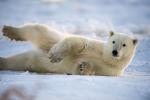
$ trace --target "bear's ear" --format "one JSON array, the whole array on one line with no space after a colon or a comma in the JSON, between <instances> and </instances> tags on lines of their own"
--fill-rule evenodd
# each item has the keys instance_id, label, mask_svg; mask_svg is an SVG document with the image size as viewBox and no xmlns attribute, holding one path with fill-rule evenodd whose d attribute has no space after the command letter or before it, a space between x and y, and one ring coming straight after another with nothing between
<instances>
[{"instance_id":1,"label":"bear's ear","mask_svg":"<svg viewBox=\"0 0 150 100\"><path fill-rule=\"evenodd\" d=\"M133 43L135 46L138 42L138 39L133 39Z\"/></svg>"},{"instance_id":2,"label":"bear's ear","mask_svg":"<svg viewBox=\"0 0 150 100\"><path fill-rule=\"evenodd\" d=\"M114 35L114 32L112 31L109 32L110 36L110 37Z\"/></svg>"}]
</instances>

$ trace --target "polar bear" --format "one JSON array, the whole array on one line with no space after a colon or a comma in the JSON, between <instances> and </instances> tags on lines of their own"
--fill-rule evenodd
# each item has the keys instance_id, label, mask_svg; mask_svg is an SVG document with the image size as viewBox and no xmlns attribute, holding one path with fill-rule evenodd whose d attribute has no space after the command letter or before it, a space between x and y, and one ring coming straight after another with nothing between
<instances>
[{"instance_id":1,"label":"polar bear","mask_svg":"<svg viewBox=\"0 0 150 100\"><path fill-rule=\"evenodd\" d=\"M55 30L54 29L42 24L29 24L18 27L8 26L4 26L2 30L4 34L3 35L11 39L15 39L17 41L29 41L37 47L37 49L35 50L31 50L27 52L9 57L5 58L0 57L0 65L1 65L0 69L2 70L6 70L27 71L25 70L43 73L51 72L52 73L62 74L66 73L76 75L97 75L114 76L118 76L122 75L125 69L129 65L132 60L136 50L138 40L135 38L126 34L122 33L114 32L110 32L110 37L109 35L108 41L104 41L92 39L83 36L63 34L62 33Z\"/></svg>"}]
</instances>

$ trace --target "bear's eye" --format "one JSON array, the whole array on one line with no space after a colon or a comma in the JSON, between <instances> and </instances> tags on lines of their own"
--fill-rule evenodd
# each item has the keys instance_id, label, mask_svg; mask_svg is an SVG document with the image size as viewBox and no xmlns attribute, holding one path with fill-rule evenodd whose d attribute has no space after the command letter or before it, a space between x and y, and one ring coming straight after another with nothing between
<instances>
[{"instance_id":1,"label":"bear's eye","mask_svg":"<svg viewBox=\"0 0 150 100\"><path fill-rule=\"evenodd\" d=\"M115 41L112 41L113 44L115 44Z\"/></svg>"},{"instance_id":2,"label":"bear's eye","mask_svg":"<svg viewBox=\"0 0 150 100\"><path fill-rule=\"evenodd\" d=\"M124 47L127 45L125 44L121 45Z\"/></svg>"}]
</instances>

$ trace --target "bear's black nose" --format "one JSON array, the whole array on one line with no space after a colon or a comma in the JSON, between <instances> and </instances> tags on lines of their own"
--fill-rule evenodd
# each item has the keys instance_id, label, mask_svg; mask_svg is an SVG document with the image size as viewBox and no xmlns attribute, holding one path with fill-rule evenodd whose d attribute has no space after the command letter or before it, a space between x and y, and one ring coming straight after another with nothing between
<instances>
[{"instance_id":1,"label":"bear's black nose","mask_svg":"<svg viewBox=\"0 0 150 100\"><path fill-rule=\"evenodd\" d=\"M117 56L118 55L118 51L117 50L113 50L112 52L113 56Z\"/></svg>"}]
</instances>

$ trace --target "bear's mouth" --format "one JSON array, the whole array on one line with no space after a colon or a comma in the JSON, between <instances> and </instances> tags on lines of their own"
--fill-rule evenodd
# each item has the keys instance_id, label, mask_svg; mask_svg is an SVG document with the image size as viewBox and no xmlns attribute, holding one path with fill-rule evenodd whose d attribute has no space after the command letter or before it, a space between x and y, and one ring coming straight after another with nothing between
<instances>
[{"instance_id":1,"label":"bear's mouth","mask_svg":"<svg viewBox=\"0 0 150 100\"><path fill-rule=\"evenodd\" d=\"M118 55L112 55L113 59L120 59L120 56Z\"/></svg>"},{"instance_id":2,"label":"bear's mouth","mask_svg":"<svg viewBox=\"0 0 150 100\"><path fill-rule=\"evenodd\" d=\"M113 57L119 57L119 55L114 55L112 54Z\"/></svg>"}]
</instances>

